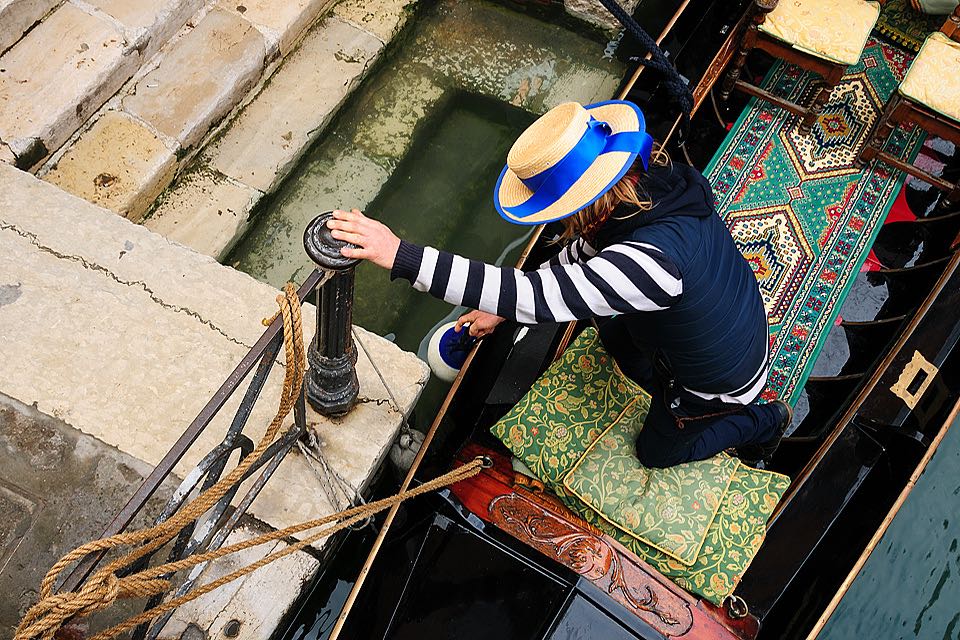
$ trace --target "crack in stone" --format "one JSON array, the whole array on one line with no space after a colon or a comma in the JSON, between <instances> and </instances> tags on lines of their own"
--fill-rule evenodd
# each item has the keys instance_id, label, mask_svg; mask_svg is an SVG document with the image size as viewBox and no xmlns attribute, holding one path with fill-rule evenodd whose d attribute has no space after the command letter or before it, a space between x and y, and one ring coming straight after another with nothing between
<instances>
[{"instance_id":1,"label":"crack in stone","mask_svg":"<svg viewBox=\"0 0 960 640\"><path fill-rule=\"evenodd\" d=\"M104 266L89 261L82 256L61 253L54 249L41 244L37 235L21 229L15 225L0 221L0 230L11 231L28 241L40 250L59 259L72 261L81 264L85 269L101 273L123 286L139 287L149 296L151 300L163 308L187 315L218 333L231 342L248 349L252 347L232 337L211 321L204 318L198 313L190 309L165 302L151 289L142 281L129 281L123 280Z\"/></svg>"}]
</instances>

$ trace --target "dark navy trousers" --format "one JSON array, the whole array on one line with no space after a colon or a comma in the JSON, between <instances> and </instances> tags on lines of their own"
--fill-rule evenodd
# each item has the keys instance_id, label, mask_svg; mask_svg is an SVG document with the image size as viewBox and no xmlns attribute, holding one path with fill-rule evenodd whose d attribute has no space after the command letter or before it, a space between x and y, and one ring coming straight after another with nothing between
<instances>
[{"instance_id":1,"label":"dark navy trousers","mask_svg":"<svg viewBox=\"0 0 960 640\"><path fill-rule=\"evenodd\" d=\"M709 458L729 448L766 441L774 436L780 418L776 409L755 402L749 405L730 404L717 400L705 400L688 392L672 379L666 367L656 361L654 352L643 345L637 345L619 316L599 324L601 342L623 372L651 394L651 408L636 443L636 450L639 461L647 467L667 467L682 463Z\"/></svg>"}]
</instances>

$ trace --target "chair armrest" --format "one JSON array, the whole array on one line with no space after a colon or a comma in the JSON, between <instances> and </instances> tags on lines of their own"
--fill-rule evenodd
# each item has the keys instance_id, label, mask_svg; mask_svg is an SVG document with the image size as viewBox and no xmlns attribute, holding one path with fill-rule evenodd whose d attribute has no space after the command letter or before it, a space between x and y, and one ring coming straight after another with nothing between
<instances>
[{"instance_id":1,"label":"chair armrest","mask_svg":"<svg viewBox=\"0 0 960 640\"><path fill-rule=\"evenodd\" d=\"M777 7L779 0L754 0L748 10L749 18L749 22L755 27L761 24L766 20L766 16Z\"/></svg>"},{"instance_id":2,"label":"chair armrest","mask_svg":"<svg viewBox=\"0 0 960 640\"><path fill-rule=\"evenodd\" d=\"M941 31L948 37L955 41L960 42L960 5L958 5L947 19L941 29Z\"/></svg>"}]
</instances>

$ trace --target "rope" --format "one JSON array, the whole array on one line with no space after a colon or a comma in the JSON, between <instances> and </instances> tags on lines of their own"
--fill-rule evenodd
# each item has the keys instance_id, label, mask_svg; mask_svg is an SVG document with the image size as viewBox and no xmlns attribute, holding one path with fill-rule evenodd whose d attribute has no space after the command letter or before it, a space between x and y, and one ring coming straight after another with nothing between
<instances>
[{"instance_id":1,"label":"rope","mask_svg":"<svg viewBox=\"0 0 960 640\"><path fill-rule=\"evenodd\" d=\"M408 499L463 480L478 474L484 463L477 459L413 489L379 500L223 547L119 577L139 560L168 543L185 527L203 515L235 485L241 482L247 470L260 458L275 439L301 392L306 367L300 304L294 285L288 283L277 299L279 311L263 323L270 325L278 316L282 318L286 362L283 388L277 413L253 452L228 474L164 522L143 530L122 533L84 544L65 555L53 565L42 581L38 602L29 609L15 631L15 640L53 640L57 631L72 619L106 609L118 599L151 597L165 593L173 586L164 576L247 549L286 538L319 527L323 528L303 539L238 570L163 603L95 635L92 640L107 640L136 627L283 557L306 547L321 539ZM54 588L64 570L91 553L114 550L126 546L137 547L97 571L76 591L57 593Z\"/></svg>"},{"instance_id":2,"label":"rope","mask_svg":"<svg viewBox=\"0 0 960 640\"><path fill-rule=\"evenodd\" d=\"M613 15L650 55L650 58L639 57L635 60L640 64L656 70L662 74L664 78L662 82L681 111L683 121L682 130L687 129L694 104L693 96L687 83L669 61L654 39L642 29L633 17L620 6L616 0L600 0L601 4Z\"/></svg>"}]
</instances>

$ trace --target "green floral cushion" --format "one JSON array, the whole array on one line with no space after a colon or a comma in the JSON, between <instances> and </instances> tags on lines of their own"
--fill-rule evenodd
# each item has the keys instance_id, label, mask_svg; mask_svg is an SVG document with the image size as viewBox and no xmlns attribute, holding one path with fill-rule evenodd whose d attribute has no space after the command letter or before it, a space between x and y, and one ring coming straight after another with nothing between
<instances>
[{"instance_id":1,"label":"green floral cushion","mask_svg":"<svg viewBox=\"0 0 960 640\"><path fill-rule=\"evenodd\" d=\"M764 540L767 521L789 484L789 478L779 474L755 469L739 464L716 518L709 530L695 562L688 566L644 543L611 524L563 487L552 488L568 508L637 555L679 586L719 606L733 592Z\"/></svg>"},{"instance_id":2,"label":"green floral cushion","mask_svg":"<svg viewBox=\"0 0 960 640\"><path fill-rule=\"evenodd\" d=\"M597 438L606 426L614 422L628 409L645 412L649 405L649 396L637 385L619 371L612 359L603 349L595 329L591 327L583 331L558 360L553 363L515 407L491 428L491 432L507 446L542 481L549 484L558 484L583 453L585 448Z\"/></svg>"},{"instance_id":3,"label":"green floral cushion","mask_svg":"<svg viewBox=\"0 0 960 640\"><path fill-rule=\"evenodd\" d=\"M636 415L631 419L619 419L592 443L564 480L564 486L611 524L653 548L688 566L694 563L725 495L739 461L724 454L706 460L682 464L666 469L648 469L640 464L634 453L634 444L643 424L644 415Z\"/></svg>"},{"instance_id":4,"label":"green floral cushion","mask_svg":"<svg viewBox=\"0 0 960 640\"><path fill-rule=\"evenodd\" d=\"M638 555L678 585L718 605L731 594L762 543L768 519L790 483L788 477L748 467L724 454L708 461L661 470L645 470L633 456L633 443L649 408L650 396L620 372L600 343L594 328L585 330L520 401L491 431L573 511Z\"/></svg>"}]
</instances>

